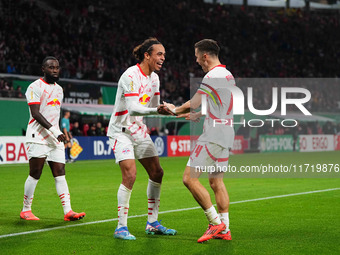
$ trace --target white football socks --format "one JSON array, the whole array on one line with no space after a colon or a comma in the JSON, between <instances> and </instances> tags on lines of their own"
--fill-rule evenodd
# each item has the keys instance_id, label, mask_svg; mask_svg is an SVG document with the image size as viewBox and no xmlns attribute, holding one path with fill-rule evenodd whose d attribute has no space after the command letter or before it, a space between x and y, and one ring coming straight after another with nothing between
<instances>
[{"instance_id":1,"label":"white football socks","mask_svg":"<svg viewBox=\"0 0 340 255\"><path fill-rule=\"evenodd\" d=\"M122 184L121 184L118 190L117 196L118 202L118 224L117 228L126 227L127 225L127 221L129 206L129 202L132 190L129 189Z\"/></svg>"},{"instance_id":2,"label":"white football socks","mask_svg":"<svg viewBox=\"0 0 340 255\"><path fill-rule=\"evenodd\" d=\"M226 234L224 233L227 233L229 230L230 232L229 223L229 213L227 212L225 213L219 213L219 216L222 222L226 225L226 229L220 233Z\"/></svg>"},{"instance_id":3,"label":"white football socks","mask_svg":"<svg viewBox=\"0 0 340 255\"><path fill-rule=\"evenodd\" d=\"M26 180L24 187L24 194L23 207L22 211L30 211L31 209L32 201L34 196L34 192L37 184L39 180L34 178L29 175Z\"/></svg>"},{"instance_id":4,"label":"white football socks","mask_svg":"<svg viewBox=\"0 0 340 255\"><path fill-rule=\"evenodd\" d=\"M57 192L62 204L64 212L64 216L65 215L71 210L70 197L68 186L65 177L65 175L61 176L59 176L55 177L55 184Z\"/></svg>"},{"instance_id":5,"label":"white football socks","mask_svg":"<svg viewBox=\"0 0 340 255\"><path fill-rule=\"evenodd\" d=\"M148 222L151 223L157 221L158 217L159 207L160 201L161 183L158 183L153 181L149 179L147 188L148 208Z\"/></svg>"},{"instance_id":6,"label":"white football socks","mask_svg":"<svg viewBox=\"0 0 340 255\"><path fill-rule=\"evenodd\" d=\"M221 224L222 223L216 210L214 206L212 206L206 210L204 210L204 212L210 224L217 225Z\"/></svg>"}]
</instances>

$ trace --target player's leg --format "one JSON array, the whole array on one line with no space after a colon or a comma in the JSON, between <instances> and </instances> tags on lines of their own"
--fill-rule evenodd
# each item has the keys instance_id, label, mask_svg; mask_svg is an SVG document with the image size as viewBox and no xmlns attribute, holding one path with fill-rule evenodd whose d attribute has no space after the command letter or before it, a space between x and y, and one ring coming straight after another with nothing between
<instances>
[{"instance_id":1,"label":"player's leg","mask_svg":"<svg viewBox=\"0 0 340 255\"><path fill-rule=\"evenodd\" d=\"M131 195L133 186L136 179L136 173L137 173L135 161L134 159L128 159L124 160L119 162L119 163L122 175L122 182L118 190L117 196L118 202L118 224L117 228L123 227L127 227L127 221L129 206L129 202Z\"/></svg>"},{"instance_id":2,"label":"player's leg","mask_svg":"<svg viewBox=\"0 0 340 255\"><path fill-rule=\"evenodd\" d=\"M70 155L72 144L71 146L71 142L69 142L65 144L65 148L67 156L67 162L68 162L72 163L73 161L71 158L71 153Z\"/></svg>"},{"instance_id":3,"label":"player's leg","mask_svg":"<svg viewBox=\"0 0 340 255\"><path fill-rule=\"evenodd\" d=\"M208 220L210 225L211 224L216 225L221 224L221 222L213 205L212 204L210 195L206 188L201 184L198 178L191 176L196 173L193 173L194 169L189 166L186 166L183 176L183 181L184 185L188 188L191 193L196 201L197 201L204 211Z\"/></svg>"},{"instance_id":4,"label":"player's leg","mask_svg":"<svg viewBox=\"0 0 340 255\"><path fill-rule=\"evenodd\" d=\"M148 184L147 188L148 208L148 222L151 223L157 221L158 217L159 208L160 202L161 184L164 172L160 165L158 157L151 157L149 158L139 159L140 162L146 170L149 176Z\"/></svg>"},{"instance_id":5,"label":"player's leg","mask_svg":"<svg viewBox=\"0 0 340 255\"><path fill-rule=\"evenodd\" d=\"M154 148L152 141L149 145L153 156L139 159L140 162L148 173L149 177L147 189L148 207L148 219L146 224L146 228L145 230L147 234L155 234L174 235L178 232L173 229L169 229L161 225L158 220L158 216L160 201L161 186L163 175L164 173L159 161L159 157L153 155L157 154ZM147 155L150 156L150 154Z\"/></svg>"},{"instance_id":6,"label":"player's leg","mask_svg":"<svg viewBox=\"0 0 340 255\"><path fill-rule=\"evenodd\" d=\"M209 192L205 188L199 181L200 180L196 177L191 176L196 174L191 171L195 170L189 166L186 166L183 177L183 183L189 190L192 194L195 199L203 209L209 223L208 229L206 231L203 236L198 239L198 242L203 242L208 240L214 237L214 235L220 232L225 228L225 224L221 222L220 218L216 211L215 207L212 204Z\"/></svg>"},{"instance_id":7,"label":"player's leg","mask_svg":"<svg viewBox=\"0 0 340 255\"><path fill-rule=\"evenodd\" d=\"M209 181L210 185L214 192L217 206L219 214L218 214L222 222L226 225L226 229L224 230L216 236L214 238L227 240L231 240L231 235L229 227L229 196L227 190L223 181L223 174L222 172L220 177L214 176L216 177L209 178Z\"/></svg>"},{"instance_id":8,"label":"player's leg","mask_svg":"<svg viewBox=\"0 0 340 255\"><path fill-rule=\"evenodd\" d=\"M122 182L119 187L117 194L118 206L118 224L115 230L114 235L115 238L127 240L135 240L136 238L128 231L127 224L128 213L129 207L129 203L132 191L133 186L136 179L136 173L137 173L135 161L134 150L132 143L129 139L122 135L119 141L117 139L109 138L110 146L115 154L116 162L120 167L122 175Z\"/></svg>"},{"instance_id":9,"label":"player's leg","mask_svg":"<svg viewBox=\"0 0 340 255\"><path fill-rule=\"evenodd\" d=\"M129 233L127 226L127 222L129 207L129 203L132 191L133 186L136 178L136 165L134 159L127 159L119 162L119 163L122 174L122 182L119 187L117 194L118 206L118 222L117 227L115 230L114 237L119 239L132 240L137 239L133 235Z\"/></svg>"},{"instance_id":10,"label":"player's leg","mask_svg":"<svg viewBox=\"0 0 340 255\"><path fill-rule=\"evenodd\" d=\"M199 177L201 173L200 169L211 166L215 163L216 159L215 155L219 155L219 148L211 148L209 152L208 146L209 144L201 142L197 142L191 154L183 176L183 182L190 191L195 199L201 206L209 222L208 228L204 235L198 239L198 242L203 242L208 240L212 238L220 232L226 228L225 224L221 220L215 208L212 204L211 199L209 193L199 181Z\"/></svg>"},{"instance_id":11,"label":"player's leg","mask_svg":"<svg viewBox=\"0 0 340 255\"><path fill-rule=\"evenodd\" d=\"M34 195L34 192L41 175L45 160L45 158L35 158L33 157L29 159L29 169L30 167L29 175L26 180L24 187L24 193L23 208L20 214L20 218L27 220L39 220L39 218L33 215L31 211L31 207Z\"/></svg>"},{"instance_id":12,"label":"player's leg","mask_svg":"<svg viewBox=\"0 0 340 255\"><path fill-rule=\"evenodd\" d=\"M78 220L84 218L86 214L84 212L78 213L74 212L71 207L70 196L68 185L65 176L65 159L64 150L63 147L53 148L48 155L47 160L50 167L55 180L55 184L57 193L61 201L64 213L64 221L73 221Z\"/></svg>"},{"instance_id":13,"label":"player's leg","mask_svg":"<svg viewBox=\"0 0 340 255\"><path fill-rule=\"evenodd\" d=\"M215 172L209 175L209 182L210 186L214 192L220 219L226 225L226 229L214 237L215 238L227 240L232 240L231 235L229 227L229 196L227 190L225 186L223 176L224 178L224 172L222 171L220 172ZM218 166L222 169L228 169L229 149L223 148L219 154L217 162ZM209 148L217 150L220 147L210 144Z\"/></svg>"},{"instance_id":14,"label":"player's leg","mask_svg":"<svg viewBox=\"0 0 340 255\"><path fill-rule=\"evenodd\" d=\"M218 211L220 213L224 213L228 212L229 208L229 196L223 180L223 177L218 177L214 176L216 177L209 178L209 182L210 186L214 192Z\"/></svg>"}]
</instances>

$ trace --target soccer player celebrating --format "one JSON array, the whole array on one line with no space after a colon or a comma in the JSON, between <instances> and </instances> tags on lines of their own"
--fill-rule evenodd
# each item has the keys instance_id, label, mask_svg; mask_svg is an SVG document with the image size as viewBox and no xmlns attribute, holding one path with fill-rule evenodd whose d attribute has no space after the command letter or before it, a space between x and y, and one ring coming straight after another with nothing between
<instances>
[{"instance_id":1,"label":"soccer player celebrating","mask_svg":"<svg viewBox=\"0 0 340 255\"><path fill-rule=\"evenodd\" d=\"M232 120L233 116L232 107L232 93L226 88L229 86L234 86L235 82L232 75L220 61L218 55L220 49L216 41L209 39L205 39L195 43L195 51L196 61L202 68L204 72L207 72L198 90L191 100L190 100L178 108L171 104L163 103L170 109L181 117L188 119L194 120L201 116L201 112L193 113L185 113L191 110L198 108L201 104L202 98L207 96L207 116L204 122L204 129L191 153L189 160L184 172L183 178L183 182L190 191L195 199L201 206L209 222L209 227L202 237L198 239L199 244L212 238L228 240L231 240L231 234L229 228L229 197L223 181L223 172L217 173L209 174L209 183L214 192L219 214L217 214L216 210L212 204L210 196L205 187L200 183L198 179L200 172L196 172L197 167L220 166L224 168L228 166L229 150L233 145L234 137L234 130L228 120ZM219 120L224 124L216 125L212 124Z\"/></svg>"},{"instance_id":2,"label":"soccer player celebrating","mask_svg":"<svg viewBox=\"0 0 340 255\"><path fill-rule=\"evenodd\" d=\"M42 70L45 76L37 80L30 84L25 94L29 106L30 114L30 118L27 129L26 136L26 144L30 171L24 187L24 195L23 208L20 214L21 218L27 220L40 220L31 211L31 207L35 189L41 175L45 161L47 160L55 180L56 190L61 201L64 212L64 221L72 221L81 219L85 216L85 212L77 213L72 210L70 202L70 196L68 186L65 177L65 160L64 143L67 137L59 130L60 109L63 98L63 89L56 83L59 79L59 61L54 57L49 56L44 59L42 65Z\"/></svg>"},{"instance_id":3,"label":"soccer player celebrating","mask_svg":"<svg viewBox=\"0 0 340 255\"><path fill-rule=\"evenodd\" d=\"M145 230L146 234L152 234L175 235L178 231L162 226L158 221L158 213L160 201L160 194L163 175L163 170L160 165L158 155L151 139L147 132L147 128L143 121L143 116L160 114L169 115L174 115L166 106L160 105L159 78L155 72L160 70L165 60L165 47L155 38L149 38L139 45L132 51L139 64L130 67L124 72L119 80L115 106L109 125L108 133L110 144L122 173L122 182L118 190L117 196L118 200L118 225L114 234L114 238L129 240L136 240L135 236L129 233L127 226L127 221L129 206L129 202L132 190L136 177L136 166L135 159L138 159L148 173L149 177L147 189L148 207L148 218Z\"/></svg>"}]
</instances>

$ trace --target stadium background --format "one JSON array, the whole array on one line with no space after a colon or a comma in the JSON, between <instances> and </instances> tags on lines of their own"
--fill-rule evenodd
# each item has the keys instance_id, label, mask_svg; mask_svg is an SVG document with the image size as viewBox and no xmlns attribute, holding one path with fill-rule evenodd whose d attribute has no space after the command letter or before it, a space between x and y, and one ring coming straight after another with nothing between
<instances>
[{"instance_id":1,"label":"stadium background","mask_svg":"<svg viewBox=\"0 0 340 255\"><path fill-rule=\"evenodd\" d=\"M231 4L224 4L208 1L112 1L46 1L0 0L0 150L1 162L0 175L6 176L7 163L27 162L23 136L28 122L28 108L23 94L30 83L41 75L40 68L42 59L47 55L54 55L59 59L62 68L60 84L64 87L65 99L63 110L71 110L71 123L79 122L82 136L76 136L76 144L81 147L75 148L74 156L80 165L80 160L98 159L98 165L102 164L100 160L114 158L105 136L89 136L86 131L99 122L102 126L98 132L105 132L114 103L117 81L126 68L136 63L131 53L134 46L149 36L156 36L164 45L167 52L165 64L159 74L161 82L161 100L179 105L190 98L190 78L203 76L201 69L195 62L193 44L202 38L214 38L221 46L221 60L238 80L242 91L242 78L331 78L334 82L340 75L340 25L339 2L316 1L261 1L272 7L250 6L243 5L253 1L224 1ZM310 158L327 159L329 163L339 163L340 137L340 85L317 87L307 108L313 112L314 119L299 122L299 128L285 129L279 126L258 128L238 128L233 154L243 154L245 160L275 158L279 162L283 157L294 162L300 157L305 160L299 163L312 162ZM190 150L190 123L172 118L150 118L146 120L161 157L175 157L188 156ZM254 95L254 106L268 110L270 102L262 87L256 87ZM300 140L307 144L304 151L327 151L321 154L298 153ZM25 231L25 225L11 231L1 230L0 234ZM338 181L332 180L323 188L339 187ZM69 171L81 171L80 167L68 164ZM286 8L287 3L293 5L298 2L300 8ZM246 188L253 183L245 180L241 186ZM259 188L271 190L266 185L259 183ZM253 117L247 110L244 119ZM309 190L319 188L308 183ZM180 173L174 181L181 183ZM177 158L182 164L181 169L185 163L183 158ZM10 182L6 188L14 189ZM174 167L175 163L169 163L169 168ZM328 254L337 251L331 248ZM339 226L339 219L333 223ZM333 211L330 218L335 218Z\"/></svg>"}]
</instances>

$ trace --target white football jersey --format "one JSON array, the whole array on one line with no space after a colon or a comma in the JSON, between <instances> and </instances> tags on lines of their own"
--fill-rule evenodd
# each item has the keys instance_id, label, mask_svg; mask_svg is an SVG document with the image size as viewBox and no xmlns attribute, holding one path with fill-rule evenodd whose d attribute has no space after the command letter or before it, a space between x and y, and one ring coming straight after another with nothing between
<instances>
[{"instance_id":1,"label":"white football jersey","mask_svg":"<svg viewBox=\"0 0 340 255\"><path fill-rule=\"evenodd\" d=\"M56 83L52 84L48 84L41 78L40 78L29 85L25 94L29 106L30 105L35 104L39 104L40 106L39 112L45 117L45 119L55 127L59 129L59 124L61 103L63 99L63 90L61 86ZM55 146L62 146L64 145L54 137L51 132L38 123L32 116L31 111L30 112L30 117L26 133L26 142L43 144Z\"/></svg>"},{"instance_id":2,"label":"white football jersey","mask_svg":"<svg viewBox=\"0 0 340 255\"><path fill-rule=\"evenodd\" d=\"M205 98L207 101L207 113L206 113L202 135L198 139L198 141L215 143L225 148L232 148L235 134L232 124L233 120L233 99L231 91L226 88L229 86L235 86L235 82L234 78L224 65L218 65L210 70L203 79L197 92L198 93L202 94L202 105Z\"/></svg>"},{"instance_id":3,"label":"white football jersey","mask_svg":"<svg viewBox=\"0 0 340 255\"><path fill-rule=\"evenodd\" d=\"M126 103L126 98L129 97L129 100L133 99L144 107L157 107L160 103L160 95L159 88L160 84L158 75L156 73L152 72L150 76L144 74L139 64L137 64L128 68L122 75L119 80L115 103L115 107L111 116L107 136L112 137L123 132L130 135L135 141L144 139L147 135L147 128L143 121L143 116L130 116Z\"/></svg>"}]
</instances>

